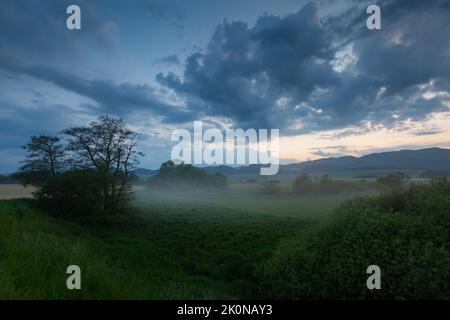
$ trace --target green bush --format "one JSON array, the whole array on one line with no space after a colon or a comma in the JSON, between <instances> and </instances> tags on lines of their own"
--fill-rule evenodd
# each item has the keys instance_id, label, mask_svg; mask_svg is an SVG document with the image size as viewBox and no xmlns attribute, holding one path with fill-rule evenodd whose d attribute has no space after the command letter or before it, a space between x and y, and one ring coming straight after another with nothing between
<instances>
[{"instance_id":1,"label":"green bush","mask_svg":"<svg viewBox=\"0 0 450 320\"><path fill-rule=\"evenodd\" d=\"M320 179L313 180L308 174L304 173L294 179L292 186L292 190L294 194L301 195L327 195L350 194L359 194L379 191L379 185L363 180L334 180L328 175L321 176Z\"/></svg>"},{"instance_id":2,"label":"green bush","mask_svg":"<svg viewBox=\"0 0 450 320\"><path fill-rule=\"evenodd\" d=\"M377 178L377 183L386 188L393 191L402 189L405 185L408 179L408 177L402 172L396 172L398 173L393 173Z\"/></svg>"},{"instance_id":3,"label":"green bush","mask_svg":"<svg viewBox=\"0 0 450 320\"><path fill-rule=\"evenodd\" d=\"M259 267L259 274L263 284L261 289L263 296L270 298L299 299L361 299L374 298L417 299L450 299L450 182L440 179L425 185L413 185L406 191L386 194L378 197L357 198L346 203L340 207L332 220L280 245L274 256ZM369 276L366 272L367 267L374 264L381 268L381 290L368 290L365 282Z\"/></svg>"},{"instance_id":4,"label":"green bush","mask_svg":"<svg viewBox=\"0 0 450 320\"><path fill-rule=\"evenodd\" d=\"M276 195L281 193L281 190L279 186L279 181L275 180L267 180L269 181L264 181L261 185L259 192L260 194L267 195Z\"/></svg>"},{"instance_id":5,"label":"green bush","mask_svg":"<svg viewBox=\"0 0 450 320\"><path fill-rule=\"evenodd\" d=\"M62 173L49 179L35 194L39 206L46 211L56 216L63 216L80 218L93 217L97 216L102 212L103 200L102 192L103 178L97 172L89 170L75 170Z\"/></svg>"},{"instance_id":6,"label":"green bush","mask_svg":"<svg viewBox=\"0 0 450 320\"><path fill-rule=\"evenodd\" d=\"M308 174L304 173L303 174L295 178L292 188L293 188L294 193L301 195L307 194L307 193L311 191L313 187L313 183L312 179Z\"/></svg>"},{"instance_id":7,"label":"green bush","mask_svg":"<svg viewBox=\"0 0 450 320\"><path fill-rule=\"evenodd\" d=\"M156 188L161 188L195 190L199 189L216 190L225 188L227 184L227 177L220 173L209 173L203 169L195 167L190 164L181 163L177 164L170 160L162 164L157 175L149 178L149 185Z\"/></svg>"}]
</instances>

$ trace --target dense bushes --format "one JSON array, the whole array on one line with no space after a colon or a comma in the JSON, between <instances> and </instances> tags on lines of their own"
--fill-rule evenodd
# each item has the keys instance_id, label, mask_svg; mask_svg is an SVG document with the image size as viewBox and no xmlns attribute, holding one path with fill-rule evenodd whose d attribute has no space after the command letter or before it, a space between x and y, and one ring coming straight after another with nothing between
<instances>
[{"instance_id":1,"label":"dense bushes","mask_svg":"<svg viewBox=\"0 0 450 320\"><path fill-rule=\"evenodd\" d=\"M103 181L103 177L93 170L74 170L72 171L67 171L49 179L35 195L41 208L50 213L57 216L72 216L78 218L82 218L88 216L93 217L97 216L102 212L103 200L102 191Z\"/></svg>"},{"instance_id":2,"label":"dense bushes","mask_svg":"<svg viewBox=\"0 0 450 320\"><path fill-rule=\"evenodd\" d=\"M377 178L377 183L390 190L398 190L404 187L408 179L408 178L404 173L400 172L395 172L397 173L391 173L381 177Z\"/></svg>"},{"instance_id":3,"label":"dense bushes","mask_svg":"<svg viewBox=\"0 0 450 320\"><path fill-rule=\"evenodd\" d=\"M267 180L269 181L264 181L261 185L259 192L260 194L267 195L276 195L281 193L281 190L279 185L280 183L280 181L276 180Z\"/></svg>"},{"instance_id":4,"label":"dense bushes","mask_svg":"<svg viewBox=\"0 0 450 320\"><path fill-rule=\"evenodd\" d=\"M176 164L170 160L162 164L156 176L149 178L149 185L153 187L158 187L176 189L186 189L190 190L194 189L217 189L224 188L227 183L227 179L223 174L217 173L211 174L203 169L195 167L189 164L182 163Z\"/></svg>"},{"instance_id":5,"label":"dense bushes","mask_svg":"<svg viewBox=\"0 0 450 320\"><path fill-rule=\"evenodd\" d=\"M311 178L308 174L304 173L298 177L294 180L293 187L292 185L294 193L301 195L302 195L306 194L312 190L313 184L312 178Z\"/></svg>"},{"instance_id":6,"label":"dense bushes","mask_svg":"<svg viewBox=\"0 0 450 320\"><path fill-rule=\"evenodd\" d=\"M304 173L295 179L292 185L292 192L298 195L326 195L347 194L378 191L378 187L376 184L363 180L334 180L328 175L324 175L318 179L313 180L308 174Z\"/></svg>"},{"instance_id":7,"label":"dense bushes","mask_svg":"<svg viewBox=\"0 0 450 320\"><path fill-rule=\"evenodd\" d=\"M127 204L131 191L131 184L134 178L133 170L139 162L137 158L144 155L136 150L138 134L127 127L122 119L116 119L106 116L101 116L95 121L90 122L88 126L72 127L63 131L68 139L62 139L57 136L32 136L30 140L24 147L27 151L27 155L17 173L12 176L18 179L24 184L29 184L42 188L36 195L42 207L53 213L68 215L85 216L94 215L98 216L113 215L122 211Z\"/></svg>"},{"instance_id":8,"label":"dense bushes","mask_svg":"<svg viewBox=\"0 0 450 320\"><path fill-rule=\"evenodd\" d=\"M429 185L411 185L408 190L370 198L357 198L341 206L332 221L327 224L305 233L282 244L272 258L260 267L260 275L264 284L262 290L264 296L271 298L395 298L399 299L450 298L450 183L444 179L432 181ZM366 268L373 263L381 268L381 290L368 290L366 286L367 277Z\"/></svg>"}]
</instances>

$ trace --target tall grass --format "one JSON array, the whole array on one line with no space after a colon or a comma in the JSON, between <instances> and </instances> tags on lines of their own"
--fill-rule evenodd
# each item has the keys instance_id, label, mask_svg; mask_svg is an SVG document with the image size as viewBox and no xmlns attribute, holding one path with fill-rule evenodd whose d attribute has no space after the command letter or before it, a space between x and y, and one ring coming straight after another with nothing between
<instances>
[{"instance_id":1,"label":"tall grass","mask_svg":"<svg viewBox=\"0 0 450 320\"><path fill-rule=\"evenodd\" d=\"M134 213L113 225L105 227L80 225L59 219L55 219L33 209L33 201L0 201L0 299L9 299L192 299L235 298L254 297L257 291L254 273L255 264L267 258L279 239L304 225L300 220L261 217L212 209L184 210L178 207L165 210L143 210ZM82 273L82 289L70 291L66 287L66 267L73 264L80 266Z\"/></svg>"}]
</instances>

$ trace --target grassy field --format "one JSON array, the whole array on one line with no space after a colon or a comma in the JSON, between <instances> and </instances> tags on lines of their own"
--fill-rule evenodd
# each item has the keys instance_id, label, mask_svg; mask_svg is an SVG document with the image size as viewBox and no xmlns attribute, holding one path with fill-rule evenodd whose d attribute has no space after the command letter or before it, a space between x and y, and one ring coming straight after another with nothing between
<instances>
[{"instance_id":1,"label":"grassy field","mask_svg":"<svg viewBox=\"0 0 450 320\"><path fill-rule=\"evenodd\" d=\"M289 193L289 181L280 181L283 192L277 195L263 195L258 192L260 183L244 183L235 179L224 192L179 192L155 190L142 186L135 186L135 199L127 213L114 219L107 225L82 224L52 217L37 210L33 199L0 200L0 299L193 299L349 297L354 298L395 298L448 297L448 267L450 252L448 248L448 227L449 185L446 181L435 185L413 184L410 191L347 201L352 195L328 196L297 196ZM387 290L373 296L365 290L365 268L375 258L387 271ZM80 266L82 273L82 290L71 291L66 288L66 267L73 264Z\"/></svg>"},{"instance_id":2,"label":"grassy field","mask_svg":"<svg viewBox=\"0 0 450 320\"><path fill-rule=\"evenodd\" d=\"M311 221L317 221L328 217L336 206L345 200L351 198L351 195L311 196L298 196L289 194L273 195L264 195L252 193L239 192L221 193L212 193L193 192L189 193L173 192L169 193L164 191L152 190L141 190L135 193L136 199L136 204L142 208L148 208L155 211L178 212L177 210L206 211L221 211L225 213L238 213L254 215L264 215L273 216L281 218L293 218Z\"/></svg>"},{"instance_id":3,"label":"grassy field","mask_svg":"<svg viewBox=\"0 0 450 320\"><path fill-rule=\"evenodd\" d=\"M108 227L83 226L48 216L34 209L32 200L0 201L0 298L136 298L140 299L207 298L253 298L259 296L259 283L255 276L255 269L257 265L269 258L280 241L301 232L306 226L331 214L333 208L346 197L311 197L299 198L291 195L269 196L258 195L254 186L244 192L248 185L236 185L225 193L176 193L158 192L141 187L136 190L136 206L128 216ZM65 285L67 265L78 264L82 271L82 291L68 291Z\"/></svg>"}]
</instances>

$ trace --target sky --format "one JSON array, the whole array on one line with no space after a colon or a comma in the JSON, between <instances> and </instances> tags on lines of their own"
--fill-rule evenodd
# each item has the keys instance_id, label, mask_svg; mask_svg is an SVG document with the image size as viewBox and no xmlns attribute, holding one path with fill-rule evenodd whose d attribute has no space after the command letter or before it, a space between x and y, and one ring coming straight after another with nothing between
<instances>
[{"instance_id":1,"label":"sky","mask_svg":"<svg viewBox=\"0 0 450 320\"><path fill-rule=\"evenodd\" d=\"M280 162L285 163L347 155L358 156L374 152L432 147L450 148L450 1L392 0L366 2L362 1L238 0L179 0L151 1L77 0L65 1L1 0L0 12L0 174L14 171L25 154L22 147L32 135L57 134L67 127L87 124L100 115L119 117L140 134L139 150L146 154L139 167L154 169L170 158L170 151L174 143L169 139L174 129L192 128L194 120L203 120L208 126L222 129L231 128L280 129ZM369 30L366 26L368 4L377 4L381 9L381 30ZM72 3L81 8L81 30L68 30L66 9Z\"/></svg>"}]
</instances>

